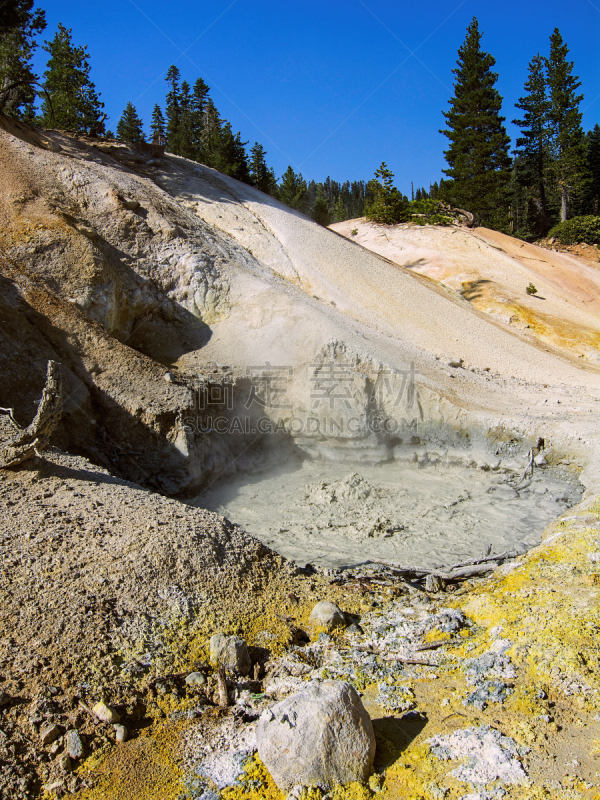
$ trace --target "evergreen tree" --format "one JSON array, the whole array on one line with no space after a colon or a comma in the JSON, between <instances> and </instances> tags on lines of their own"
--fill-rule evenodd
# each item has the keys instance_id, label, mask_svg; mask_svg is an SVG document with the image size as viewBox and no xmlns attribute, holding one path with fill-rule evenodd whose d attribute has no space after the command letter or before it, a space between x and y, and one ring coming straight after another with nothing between
<instances>
[{"instance_id":1,"label":"evergreen tree","mask_svg":"<svg viewBox=\"0 0 600 800\"><path fill-rule=\"evenodd\" d=\"M165 120L161 109L159 105L155 104L152 115L150 130L152 143L160 145L165 145L166 141Z\"/></svg>"},{"instance_id":2,"label":"evergreen tree","mask_svg":"<svg viewBox=\"0 0 600 800\"><path fill-rule=\"evenodd\" d=\"M250 183L250 177L247 154L245 148L246 142L241 141L240 133L233 134L231 125L227 120L221 127L220 134L216 140L217 146L213 156L214 162L213 164L214 168L223 173L246 183Z\"/></svg>"},{"instance_id":3,"label":"evergreen tree","mask_svg":"<svg viewBox=\"0 0 600 800\"><path fill-rule=\"evenodd\" d=\"M211 98L208 97L203 115L203 119L198 148L197 160L210 167L217 168L216 163L216 155L219 149L221 128L222 122L218 112Z\"/></svg>"},{"instance_id":4,"label":"evergreen tree","mask_svg":"<svg viewBox=\"0 0 600 800\"><path fill-rule=\"evenodd\" d=\"M197 155L197 142L194 137L194 119L193 104L191 88L188 82L184 80L181 84L179 99L179 127L176 139L177 145L177 149L173 151L182 156L189 159L194 159Z\"/></svg>"},{"instance_id":5,"label":"evergreen tree","mask_svg":"<svg viewBox=\"0 0 600 800\"><path fill-rule=\"evenodd\" d=\"M366 213L367 218L378 223L391 225L404 221L407 217L408 201L393 185L394 174L389 169L384 161L375 173L375 179L369 183L374 195L373 202L369 204Z\"/></svg>"},{"instance_id":6,"label":"evergreen tree","mask_svg":"<svg viewBox=\"0 0 600 800\"><path fill-rule=\"evenodd\" d=\"M268 194L273 197L279 199L279 188L276 176L273 168L271 167L269 170L269 185Z\"/></svg>"},{"instance_id":7,"label":"evergreen tree","mask_svg":"<svg viewBox=\"0 0 600 800\"><path fill-rule=\"evenodd\" d=\"M254 145L251 149L250 174L251 184L258 189L268 194L271 183L269 171L265 160L266 152L263 146L256 141Z\"/></svg>"},{"instance_id":8,"label":"evergreen tree","mask_svg":"<svg viewBox=\"0 0 600 800\"><path fill-rule=\"evenodd\" d=\"M90 78L90 67L87 57L87 46L77 47L72 44L71 31L59 23L57 32L52 42L45 42L43 48L50 56L44 76L44 87L50 96L52 105L45 98L42 104L40 121L43 126L51 126L83 133L94 129L98 132L102 132L101 110L104 106L100 99Z\"/></svg>"},{"instance_id":9,"label":"evergreen tree","mask_svg":"<svg viewBox=\"0 0 600 800\"><path fill-rule=\"evenodd\" d=\"M0 36L20 28L25 28L31 19L34 0L0 0Z\"/></svg>"},{"instance_id":10,"label":"evergreen tree","mask_svg":"<svg viewBox=\"0 0 600 800\"><path fill-rule=\"evenodd\" d=\"M343 221L348 218L345 206L341 195L339 195L335 204L334 209L334 218L335 222L339 222Z\"/></svg>"},{"instance_id":11,"label":"evergreen tree","mask_svg":"<svg viewBox=\"0 0 600 800\"><path fill-rule=\"evenodd\" d=\"M577 90L581 85L578 77L573 75L573 62L567 61L568 49L556 27L550 39L550 55L546 62L547 72L547 79L551 103L549 112L552 154L556 189L560 195L561 205L561 223L567 219L569 202L570 197L584 186L586 174L585 151L585 141L581 125L582 115L578 107L584 95L578 95Z\"/></svg>"},{"instance_id":12,"label":"evergreen tree","mask_svg":"<svg viewBox=\"0 0 600 800\"><path fill-rule=\"evenodd\" d=\"M444 153L449 168L443 172L453 179L451 194L453 204L471 211L480 223L503 229L507 224L507 193L510 174L509 138L504 125L505 118L501 116L502 99L495 86L498 75L491 70L496 60L480 48L481 38L477 19L473 18L468 28L466 37L458 52L457 68L452 71L455 76L454 97L449 101L451 109L444 113L448 129L441 131L450 141L449 149Z\"/></svg>"},{"instance_id":13,"label":"evergreen tree","mask_svg":"<svg viewBox=\"0 0 600 800\"><path fill-rule=\"evenodd\" d=\"M118 140L126 142L141 142L145 141L143 129L143 123L137 114L135 107L129 101L117 125L116 131Z\"/></svg>"},{"instance_id":14,"label":"evergreen tree","mask_svg":"<svg viewBox=\"0 0 600 800\"><path fill-rule=\"evenodd\" d=\"M528 187L530 194L530 209L528 225L529 230L537 235L545 234L549 227L546 186L550 164L549 135L549 122L550 102L547 95L544 59L538 53L529 64L529 74L524 86L526 93L515 105L524 112L522 119L512 122L521 128L521 137L516 140L515 180L522 186Z\"/></svg>"},{"instance_id":15,"label":"evergreen tree","mask_svg":"<svg viewBox=\"0 0 600 800\"><path fill-rule=\"evenodd\" d=\"M180 108L180 88L179 84L180 76L180 70L174 65L170 65L165 79L170 87L166 97L166 117L167 121L166 130L166 145L168 150L173 153L178 154L179 150L180 120L181 113Z\"/></svg>"},{"instance_id":16,"label":"evergreen tree","mask_svg":"<svg viewBox=\"0 0 600 800\"><path fill-rule=\"evenodd\" d=\"M198 78L194 84L190 104L190 120L191 134L195 150L194 159L202 161L202 134L206 119L207 108L209 97L209 88L202 78Z\"/></svg>"},{"instance_id":17,"label":"evergreen tree","mask_svg":"<svg viewBox=\"0 0 600 800\"><path fill-rule=\"evenodd\" d=\"M301 174L297 175L290 165L282 177L279 187L279 199L290 207L306 213L308 209L307 186Z\"/></svg>"},{"instance_id":18,"label":"evergreen tree","mask_svg":"<svg viewBox=\"0 0 600 800\"><path fill-rule=\"evenodd\" d=\"M587 133L587 164L590 178L587 196L587 206L586 210L588 214L600 215L600 126L597 122L593 129Z\"/></svg>"},{"instance_id":19,"label":"evergreen tree","mask_svg":"<svg viewBox=\"0 0 600 800\"><path fill-rule=\"evenodd\" d=\"M315 222L325 227L330 224L330 215L327 201L323 193L323 188L321 184L317 188L317 192L312 211L312 216Z\"/></svg>"},{"instance_id":20,"label":"evergreen tree","mask_svg":"<svg viewBox=\"0 0 600 800\"><path fill-rule=\"evenodd\" d=\"M39 9L31 10L32 1L26 10L20 3L19 24L10 27L0 26L0 111L8 115L33 122L35 94L33 84L37 81L37 77L33 72L31 64L33 53L37 46L34 37L46 28L45 13Z\"/></svg>"}]
</instances>

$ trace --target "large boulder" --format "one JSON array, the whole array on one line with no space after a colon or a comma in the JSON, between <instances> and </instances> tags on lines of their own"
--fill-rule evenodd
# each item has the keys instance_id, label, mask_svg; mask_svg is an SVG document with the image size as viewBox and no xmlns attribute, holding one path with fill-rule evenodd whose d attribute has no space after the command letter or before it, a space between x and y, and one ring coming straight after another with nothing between
<instances>
[{"instance_id":1,"label":"large boulder","mask_svg":"<svg viewBox=\"0 0 600 800\"><path fill-rule=\"evenodd\" d=\"M279 788L285 792L297 785L324 787L356 781L363 782L367 780L372 767L375 751L375 738L371 720L356 691L349 683L337 681L325 681L321 683L310 683L301 691L266 710L260 717L257 730L257 742L259 755Z\"/></svg>"},{"instance_id":2,"label":"large boulder","mask_svg":"<svg viewBox=\"0 0 600 800\"><path fill-rule=\"evenodd\" d=\"M214 634L210 640L210 662L215 666L222 666L230 669L234 669L242 675L246 675L250 672L251 666L251 660L248 651L246 642L242 638L235 636L227 636L223 634Z\"/></svg>"}]
</instances>

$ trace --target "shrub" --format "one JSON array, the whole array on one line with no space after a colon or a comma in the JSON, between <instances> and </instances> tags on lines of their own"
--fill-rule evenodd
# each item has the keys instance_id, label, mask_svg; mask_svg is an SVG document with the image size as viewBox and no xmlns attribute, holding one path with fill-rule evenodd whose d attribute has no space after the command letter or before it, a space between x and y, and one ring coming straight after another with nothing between
<instances>
[{"instance_id":1,"label":"shrub","mask_svg":"<svg viewBox=\"0 0 600 800\"><path fill-rule=\"evenodd\" d=\"M537 294L537 289L534 284L531 281L530 284L526 287L526 291L528 295L533 295Z\"/></svg>"},{"instance_id":2,"label":"shrub","mask_svg":"<svg viewBox=\"0 0 600 800\"><path fill-rule=\"evenodd\" d=\"M351 232L352 237L353 236L356 236L358 234L358 230L357 228L353 228Z\"/></svg>"},{"instance_id":3,"label":"shrub","mask_svg":"<svg viewBox=\"0 0 600 800\"><path fill-rule=\"evenodd\" d=\"M579 243L596 244L600 244L600 216L588 215L585 216L575 217L557 225L549 231L548 236L556 239L563 244L574 244Z\"/></svg>"}]
</instances>

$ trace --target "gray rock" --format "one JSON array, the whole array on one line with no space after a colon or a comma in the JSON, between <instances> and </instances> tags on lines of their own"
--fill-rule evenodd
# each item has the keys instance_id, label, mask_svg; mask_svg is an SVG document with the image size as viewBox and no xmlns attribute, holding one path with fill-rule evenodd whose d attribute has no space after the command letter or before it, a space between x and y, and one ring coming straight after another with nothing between
<instances>
[{"instance_id":1,"label":"gray rock","mask_svg":"<svg viewBox=\"0 0 600 800\"><path fill-rule=\"evenodd\" d=\"M441 591L445 588L445 583L442 579L435 575L430 574L426 576L425 587L426 591L433 593L437 593Z\"/></svg>"},{"instance_id":2,"label":"gray rock","mask_svg":"<svg viewBox=\"0 0 600 800\"><path fill-rule=\"evenodd\" d=\"M99 702L94 705L92 710L95 716L101 721L107 723L117 723L120 719L120 715L113 709L102 702Z\"/></svg>"},{"instance_id":3,"label":"gray rock","mask_svg":"<svg viewBox=\"0 0 600 800\"><path fill-rule=\"evenodd\" d=\"M463 366L464 362L462 358L450 358L447 365L453 368L459 368Z\"/></svg>"},{"instance_id":4,"label":"gray rock","mask_svg":"<svg viewBox=\"0 0 600 800\"><path fill-rule=\"evenodd\" d=\"M65 753L71 758L75 760L79 759L83 754L83 744L81 739L77 730L73 729L68 731L66 735L66 742Z\"/></svg>"},{"instance_id":5,"label":"gray rock","mask_svg":"<svg viewBox=\"0 0 600 800\"><path fill-rule=\"evenodd\" d=\"M72 769L72 763L71 759L67 754L63 754L60 758L60 767L63 772L70 772Z\"/></svg>"},{"instance_id":6,"label":"gray rock","mask_svg":"<svg viewBox=\"0 0 600 800\"><path fill-rule=\"evenodd\" d=\"M77 226L77 230L81 233L88 238L92 240L97 240L98 236L97 232L90 226L81 224Z\"/></svg>"},{"instance_id":7,"label":"gray rock","mask_svg":"<svg viewBox=\"0 0 600 800\"><path fill-rule=\"evenodd\" d=\"M55 724L51 723L47 723L41 728L40 732L40 736L42 744L46 745L51 744L61 735L59 727Z\"/></svg>"},{"instance_id":8,"label":"gray rock","mask_svg":"<svg viewBox=\"0 0 600 800\"><path fill-rule=\"evenodd\" d=\"M185 683L189 686L194 687L201 686L206 684L206 678L203 672L191 672L185 679Z\"/></svg>"},{"instance_id":9,"label":"gray rock","mask_svg":"<svg viewBox=\"0 0 600 800\"><path fill-rule=\"evenodd\" d=\"M273 706L260 716L257 731L257 744L260 757L281 790L288 791L299 784L306 786L328 786L356 781L365 782L372 767L375 750L375 738L371 720L354 688L348 683L336 681L325 681L321 683L310 683L305 689Z\"/></svg>"},{"instance_id":10,"label":"gray rock","mask_svg":"<svg viewBox=\"0 0 600 800\"><path fill-rule=\"evenodd\" d=\"M129 210L135 210L141 206L139 202L133 199L127 198L119 195L119 199L123 207Z\"/></svg>"},{"instance_id":11,"label":"gray rock","mask_svg":"<svg viewBox=\"0 0 600 800\"><path fill-rule=\"evenodd\" d=\"M345 616L338 606L333 603L326 601L320 601L313 609L310 615L309 620L313 627L330 631L337 627L341 627L345 626L346 622Z\"/></svg>"},{"instance_id":12,"label":"gray rock","mask_svg":"<svg viewBox=\"0 0 600 800\"><path fill-rule=\"evenodd\" d=\"M114 726L115 734L115 738L117 742L123 742L127 739L128 733L127 729L124 725L120 724L115 724Z\"/></svg>"},{"instance_id":13,"label":"gray rock","mask_svg":"<svg viewBox=\"0 0 600 800\"><path fill-rule=\"evenodd\" d=\"M2 690L0 690L0 707L7 705L10 702L11 698L9 694Z\"/></svg>"},{"instance_id":14,"label":"gray rock","mask_svg":"<svg viewBox=\"0 0 600 800\"><path fill-rule=\"evenodd\" d=\"M241 675L246 675L250 672L251 666L251 662L246 643L242 638L235 636L227 636L223 634L214 634L210 640L210 662L215 666L223 666L228 668L237 670Z\"/></svg>"}]
</instances>

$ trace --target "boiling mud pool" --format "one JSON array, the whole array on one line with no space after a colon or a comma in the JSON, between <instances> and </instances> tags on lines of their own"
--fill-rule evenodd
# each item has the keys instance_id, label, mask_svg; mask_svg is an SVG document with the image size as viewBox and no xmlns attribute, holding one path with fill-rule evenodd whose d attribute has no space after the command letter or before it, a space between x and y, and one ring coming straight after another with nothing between
<instances>
[{"instance_id":1,"label":"boiling mud pool","mask_svg":"<svg viewBox=\"0 0 600 800\"><path fill-rule=\"evenodd\" d=\"M286 557L302 564L309 562L329 567L355 566L372 558L419 566L442 566L482 555L491 544L493 554L515 548L524 550L538 543L545 526L581 499L582 487L573 475L563 468L536 469L533 479L518 485L522 472L485 472L480 469L436 464L420 468L416 464L396 463L361 467L309 460L251 477L244 477L212 487L194 502L199 505L222 514Z\"/></svg>"}]
</instances>

